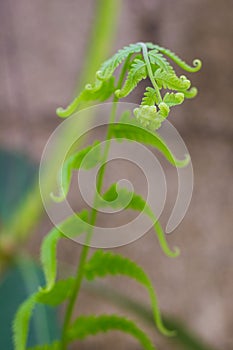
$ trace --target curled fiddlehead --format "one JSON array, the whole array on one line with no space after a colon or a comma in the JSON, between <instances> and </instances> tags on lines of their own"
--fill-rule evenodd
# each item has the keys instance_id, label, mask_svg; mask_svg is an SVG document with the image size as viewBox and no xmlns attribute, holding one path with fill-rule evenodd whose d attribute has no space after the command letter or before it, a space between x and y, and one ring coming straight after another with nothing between
<instances>
[{"instance_id":1,"label":"curled fiddlehead","mask_svg":"<svg viewBox=\"0 0 233 350\"><path fill-rule=\"evenodd\" d=\"M75 100L65 109L61 108L57 109L57 114L61 117L67 117L75 112L79 107L82 102L95 100L104 101L114 94L119 98L124 98L134 90L141 80L148 78L153 87L147 87L140 106L135 109L135 115L142 125L152 130L156 130L160 127L163 120L167 118L170 112L170 107L181 104L185 98L191 98L195 97L197 93L197 89L191 86L190 80L185 75L177 76L173 67L167 59L168 58L184 70L188 72L197 72L201 67L201 61L196 58L193 62L193 66L188 65L174 53L167 49L151 43L141 43L139 42L125 47L119 51L109 59L102 64L96 75L96 81L92 84L87 84L85 88ZM122 87L120 88L114 86L113 79L113 75L120 64L128 59L128 74ZM174 91L170 93L168 92L162 96L162 89ZM135 56L130 63L129 59Z\"/></svg>"}]
</instances>

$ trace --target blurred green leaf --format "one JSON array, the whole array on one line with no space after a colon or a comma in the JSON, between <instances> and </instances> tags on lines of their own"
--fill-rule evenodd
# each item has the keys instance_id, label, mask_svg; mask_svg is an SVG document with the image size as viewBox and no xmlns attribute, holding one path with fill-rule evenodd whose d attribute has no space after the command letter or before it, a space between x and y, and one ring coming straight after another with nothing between
<instances>
[{"instance_id":1,"label":"blurred green leaf","mask_svg":"<svg viewBox=\"0 0 233 350\"><path fill-rule=\"evenodd\" d=\"M1 328L0 339L1 349L13 350L12 333L12 324L15 313L21 303L30 295L37 290L39 285L44 285L45 282L42 270L31 260L20 260L16 266L14 266L6 272L0 284L0 330ZM28 342L28 346L33 346L43 344L48 344L59 338L60 334L59 324L58 323L57 310L50 307L40 304L36 306L30 325L30 329Z\"/></svg>"},{"instance_id":2,"label":"blurred green leaf","mask_svg":"<svg viewBox=\"0 0 233 350\"><path fill-rule=\"evenodd\" d=\"M7 223L16 210L18 206L28 192L30 188L34 183L37 172L37 166L29 159L25 155L7 150L0 149L0 222Z\"/></svg>"}]
</instances>

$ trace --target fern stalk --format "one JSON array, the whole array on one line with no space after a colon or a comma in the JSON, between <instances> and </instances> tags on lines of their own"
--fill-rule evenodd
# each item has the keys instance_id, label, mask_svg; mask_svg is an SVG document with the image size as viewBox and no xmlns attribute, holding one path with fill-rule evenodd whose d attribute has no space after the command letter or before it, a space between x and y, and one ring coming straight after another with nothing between
<instances>
[{"instance_id":1,"label":"fern stalk","mask_svg":"<svg viewBox=\"0 0 233 350\"><path fill-rule=\"evenodd\" d=\"M158 102L158 103L162 102L162 98L157 84L154 78L153 73L152 71L150 62L148 56L148 52L146 44L142 43L140 43L140 44L142 48L143 55L146 65L149 77L153 86L155 90Z\"/></svg>"},{"instance_id":2,"label":"fern stalk","mask_svg":"<svg viewBox=\"0 0 233 350\"><path fill-rule=\"evenodd\" d=\"M85 244L82 249L80 258L77 270L76 275L75 283L73 289L66 311L64 321L62 333L61 344L61 350L65 350L66 348L67 341L66 337L68 328L71 320L75 304L78 298L82 282L84 277L85 271L84 267L87 261L89 250L89 245L93 232L93 228L96 222L98 212L96 208L98 204L98 195L102 189L109 151L110 150L112 134L112 130L111 126L114 122L116 117L116 111L118 99L116 96L114 96L111 114L107 131L106 140L103 156L103 164L100 170L98 175L96 188L97 188L94 200L94 204L92 208L91 213L89 224L91 226L87 235ZM129 62L130 56L125 62L122 68L118 83L116 88L121 88L127 69Z\"/></svg>"}]
</instances>

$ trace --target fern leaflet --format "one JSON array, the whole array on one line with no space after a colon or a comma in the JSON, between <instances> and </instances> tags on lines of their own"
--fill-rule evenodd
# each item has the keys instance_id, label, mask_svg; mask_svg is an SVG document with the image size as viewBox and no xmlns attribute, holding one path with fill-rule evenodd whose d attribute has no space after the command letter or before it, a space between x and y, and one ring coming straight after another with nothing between
<instances>
[{"instance_id":1,"label":"fern leaflet","mask_svg":"<svg viewBox=\"0 0 233 350\"><path fill-rule=\"evenodd\" d=\"M146 350L156 350L153 344L147 335L140 328L136 326L134 322L123 317L115 315L102 315L100 316L82 316L78 317L71 327L69 328L68 335L68 339L70 342L79 339L84 339L90 335L95 335L98 333L103 332L105 333L111 330L118 330L132 335L136 339L137 339L142 346Z\"/></svg>"},{"instance_id":2,"label":"fern leaflet","mask_svg":"<svg viewBox=\"0 0 233 350\"><path fill-rule=\"evenodd\" d=\"M87 263L85 267L85 276L88 280L92 280L98 277L102 278L108 275L125 275L135 280L146 288L150 297L155 323L160 332L165 335L174 335L174 331L168 331L163 324L158 306L157 298L152 284L149 278L140 266L139 266L134 262L129 259L122 256L118 254L114 254L110 252L105 252L101 250L97 250L93 255Z\"/></svg>"},{"instance_id":3,"label":"fern leaflet","mask_svg":"<svg viewBox=\"0 0 233 350\"><path fill-rule=\"evenodd\" d=\"M125 97L137 86L139 82L147 77L147 74L146 65L144 61L140 59L136 58L132 63L127 77L125 82L123 86L120 90L116 90L115 95L119 98Z\"/></svg>"}]
</instances>

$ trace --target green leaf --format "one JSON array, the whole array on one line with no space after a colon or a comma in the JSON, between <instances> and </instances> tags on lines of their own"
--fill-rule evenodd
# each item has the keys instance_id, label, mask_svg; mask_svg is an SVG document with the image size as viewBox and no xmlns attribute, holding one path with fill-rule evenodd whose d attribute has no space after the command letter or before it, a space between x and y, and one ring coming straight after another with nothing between
<instances>
[{"instance_id":1,"label":"green leaf","mask_svg":"<svg viewBox=\"0 0 233 350\"><path fill-rule=\"evenodd\" d=\"M41 252L41 260L43 268L45 274L46 284L45 290L50 291L53 287L56 279L57 267L56 253L57 247L58 242L60 239L65 237L64 233L71 237L75 237L87 231L89 227L87 223L88 221L88 213L86 209L81 212L71 216L65 220L60 224L52 229L45 237L42 243Z\"/></svg>"},{"instance_id":2,"label":"green leaf","mask_svg":"<svg viewBox=\"0 0 233 350\"><path fill-rule=\"evenodd\" d=\"M132 141L136 141L140 143L143 143L149 146L152 146L158 149L171 164L177 167L185 167L189 162L191 158L187 154L184 160L177 160L168 147L161 137L156 132L152 132L147 129L138 123L136 119L128 119L128 122L125 117L124 120L120 121L119 123L113 124L111 128L113 137L120 139L126 139Z\"/></svg>"},{"instance_id":3,"label":"green leaf","mask_svg":"<svg viewBox=\"0 0 233 350\"><path fill-rule=\"evenodd\" d=\"M122 98L125 97L136 87L139 82L147 77L147 74L146 65L144 61L138 58L134 59L129 70L126 80L122 88L116 91L115 93L118 98Z\"/></svg>"},{"instance_id":4,"label":"green leaf","mask_svg":"<svg viewBox=\"0 0 233 350\"><path fill-rule=\"evenodd\" d=\"M111 206L112 208L112 203L114 203L114 207L134 210L142 212L146 215L152 220L154 229L156 233L161 247L164 253L168 256L173 258L179 256L179 250L176 246L173 251L169 248L162 228L159 222L151 209L145 200L139 195L133 192L128 191L126 188L118 188L117 184L113 184L105 193L102 198L102 203L100 200L99 206L104 206L102 207Z\"/></svg>"},{"instance_id":5,"label":"green leaf","mask_svg":"<svg viewBox=\"0 0 233 350\"><path fill-rule=\"evenodd\" d=\"M43 240L41 248L41 260L43 268L45 274L46 284L46 288L47 290L51 290L55 282L56 277L57 265L56 255L57 245L59 240L65 236L63 234L58 228L54 227L45 237Z\"/></svg>"},{"instance_id":6,"label":"green leaf","mask_svg":"<svg viewBox=\"0 0 233 350\"><path fill-rule=\"evenodd\" d=\"M149 51L148 56L150 60L151 64L155 64L156 65L160 68L167 72L171 72L170 73L174 72L173 68L172 67L165 57L156 49Z\"/></svg>"},{"instance_id":7,"label":"green leaf","mask_svg":"<svg viewBox=\"0 0 233 350\"><path fill-rule=\"evenodd\" d=\"M168 57L172 60L179 66L184 70L190 72L196 72L200 70L202 66L202 64L200 60L198 59L193 60L193 67L189 65L185 62L179 57L174 53L168 49L162 47L158 45L156 45L152 43L146 43L146 45L149 49L156 50L160 51L160 52Z\"/></svg>"},{"instance_id":8,"label":"green leaf","mask_svg":"<svg viewBox=\"0 0 233 350\"><path fill-rule=\"evenodd\" d=\"M27 342L28 333L29 327L29 323L32 312L35 306L37 297L37 293L34 293L27 299L21 305L16 314L13 325L14 340L15 350L25 350Z\"/></svg>"},{"instance_id":9,"label":"green leaf","mask_svg":"<svg viewBox=\"0 0 233 350\"><path fill-rule=\"evenodd\" d=\"M168 105L166 103L162 102L161 102L158 107L159 107L159 114L162 118L164 120L169 115L170 109Z\"/></svg>"},{"instance_id":10,"label":"green leaf","mask_svg":"<svg viewBox=\"0 0 233 350\"><path fill-rule=\"evenodd\" d=\"M110 78L114 72L117 67L132 54L138 53L141 51L141 47L140 43L135 43L137 44L131 44L121 49L109 59L102 64L98 72L97 73L97 77L102 80L106 80Z\"/></svg>"},{"instance_id":11,"label":"green leaf","mask_svg":"<svg viewBox=\"0 0 233 350\"><path fill-rule=\"evenodd\" d=\"M68 331L68 339L70 342L79 339L84 339L91 335L96 335L97 333L104 332L104 333L113 330L118 330L127 333L131 335L138 340L142 347L147 350L156 350L153 344L147 335L141 329L136 326L134 322L123 317L115 315L108 315L94 316L90 316L82 316L78 317L76 321L71 326Z\"/></svg>"},{"instance_id":12,"label":"green leaf","mask_svg":"<svg viewBox=\"0 0 233 350\"><path fill-rule=\"evenodd\" d=\"M145 91L144 96L141 103L142 106L153 106L158 103L157 97L155 89L151 87L147 87L146 89L146 93Z\"/></svg>"},{"instance_id":13,"label":"green leaf","mask_svg":"<svg viewBox=\"0 0 233 350\"><path fill-rule=\"evenodd\" d=\"M184 98L184 94L182 93L166 93L163 99L163 102L167 104L170 107L181 104L182 102L183 104Z\"/></svg>"},{"instance_id":14,"label":"green leaf","mask_svg":"<svg viewBox=\"0 0 233 350\"><path fill-rule=\"evenodd\" d=\"M156 80L158 84L159 88L163 88L167 89L180 91L182 92L188 89L189 89L190 85L191 85L190 80L189 80L184 76L177 77L175 73L173 73L167 72L159 68L154 73L154 77Z\"/></svg>"},{"instance_id":15,"label":"green leaf","mask_svg":"<svg viewBox=\"0 0 233 350\"><path fill-rule=\"evenodd\" d=\"M100 162L102 157L101 152L101 145L99 141L97 141L92 145L87 147L70 156L64 163L58 174L59 195L54 195L52 192L51 195L52 199L56 202L60 202L64 200L68 194L72 175L72 171L82 168L88 170L96 166Z\"/></svg>"},{"instance_id":16,"label":"green leaf","mask_svg":"<svg viewBox=\"0 0 233 350\"><path fill-rule=\"evenodd\" d=\"M85 266L85 276L88 280L92 280L97 277L101 278L110 275L124 275L129 277L135 280L142 285L147 289L149 295L154 316L154 320L156 325L158 329L162 334L170 336L175 334L174 332L167 329L163 324L160 313L159 309L156 295L152 284L149 278L142 268L134 262L129 259L122 256L118 254L114 254L110 252L105 252L101 250L97 250L90 259Z\"/></svg>"},{"instance_id":17,"label":"green leaf","mask_svg":"<svg viewBox=\"0 0 233 350\"><path fill-rule=\"evenodd\" d=\"M19 206L26 196L34 183L36 179L37 171L37 166L27 157L23 154L16 152L8 151L10 150L1 149L0 152L0 220L3 224L7 224L11 219L17 210Z\"/></svg>"},{"instance_id":18,"label":"green leaf","mask_svg":"<svg viewBox=\"0 0 233 350\"><path fill-rule=\"evenodd\" d=\"M81 103L86 102L99 100L97 101L104 101L108 99L113 93L115 89L114 84L114 77L110 77L108 81L104 81L97 79L95 85L87 84L84 89L71 103L65 110L61 107L59 107L56 111L57 115L60 117L65 118L76 112L79 107Z\"/></svg>"},{"instance_id":19,"label":"green leaf","mask_svg":"<svg viewBox=\"0 0 233 350\"><path fill-rule=\"evenodd\" d=\"M70 297L71 291L72 291L75 280L73 277L69 277L68 279L62 280L57 281L54 285L53 288L48 291L41 290L44 291L38 297L38 302L44 304L49 305L54 307L59 305L63 302Z\"/></svg>"}]
</instances>

